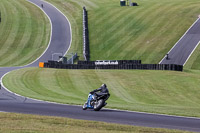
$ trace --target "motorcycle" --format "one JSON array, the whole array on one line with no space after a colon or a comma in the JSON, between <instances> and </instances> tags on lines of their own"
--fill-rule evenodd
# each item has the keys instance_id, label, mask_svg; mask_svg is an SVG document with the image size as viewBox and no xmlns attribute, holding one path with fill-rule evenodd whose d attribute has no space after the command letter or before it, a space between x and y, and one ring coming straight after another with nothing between
<instances>
[{"instance_id":1,"label":"motorcycle","mask_svg":"<svg viewBox=\"0 0 200 133\"><path fill-rule=\"evenodd\" d=\"M101 94L97 93L91 94L91 92L88 96L88 99L86 103L84 104L82 109L84 110L89 109L94 109L95 111L99 111L102 107L106 106L107 103L105 101L109 98L110 94Z\"/></svg>"}]
</instances>

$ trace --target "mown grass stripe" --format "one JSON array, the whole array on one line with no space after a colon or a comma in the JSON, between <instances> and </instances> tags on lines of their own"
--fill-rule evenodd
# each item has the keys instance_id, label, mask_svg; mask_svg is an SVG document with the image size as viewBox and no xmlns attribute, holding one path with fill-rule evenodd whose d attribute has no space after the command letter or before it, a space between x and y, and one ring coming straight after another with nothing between
<instances>
[{"instance_id":1,"label":"mown grass stripe","mask_svg":"<svg viewBox=\"0 0 200 133\"><path fill-rule=\"evenodd\" d=\"M27 8L22 6L22 5L17 2L16 3L16 7L18 7L18 11L21 12L19 13L24 15L22 16L21 14L19 18L20 19L20 23L18 29L19 29L14 41L12 45L10 47L14 50L7 51L10 52L10 55L3 55L2 58L1 63L5 65L9 65L11 63L15 64L17 61L17 64L20 63L21 58L23 59L23 57L20 57L19 56L22 50L23 50L27 43L30 38L32 31L31 32L30 18L30 14ZM24 10L21 10L22 9Z\"/></svg>"},{"instance_id":2,"label":"mown grass stripe","mask_svg":"<svg viewBox=\"0 0 200 133\"><path fill-rule=\"evenodd\" d=\"M112 48L117 49L116 46L119 46L116 43L118 43L120 39L122 38L126 38L126 37L130 39L132 39L132 38L128 36L127 37L125 32L122 33L121 30L124 30L124 26L125 28L127 24L128 25L126 22L130 23L131 22L130 19L131 18L134 16L135 12L133 13L129 13L128 15L129 10L125 11L128 12L123 14L120 16L124 16L124 14L127 14L126 17L127 15L126 19L128 20L122 21L113 22L113 26L109 27L109 29L107 30L114 29L112 32L107 32L108 34L103 34L105 35L103 39L99 41L102 42L100 41L104 40L104 43L100 45L91 42L91 45L95 45L93 47L91 46L92 48L98 46L94 52L91 51L91 55L92 54L96 52L99 52L104 49L105 50L110 50L110 47L108 46L114 47ZM152 7L142 12L143 15L142 16L141 14L139 19L144 19L146 17L146 13L149 13L149 10L152 10L150 9L152 8L155 9L158 7L156 6L154 7ZM113 49L111 49L112 53L116 53L116 51L113 51ZM119 43L120 45L124 45L124 43L122 42ZM134 19L135 19L137 18L133 18L133 22L131 23L134 23ZM138 22L137 21L135 27L138 27L136 26ZM112 42L116 42L115 43L114 45ZM124 17L121 17L122 19L123 20ZM133 38L135 39L134 35ZM122 28L119 27L123 26L122 27ZM111 33L112 33L114 34L109 34ZM110 36L110 38L107 37ZM104 58L106 57L104 56L103 56ZM107 59L109 58L108 56ZM150 13L149 15L151 15ZM134 29L133 27L132 29ZM102 33L104 33L103 31ZM136 13L137 15L137 12ZM114 14L113 15L114 17Z\"/></svg>"},{"instance_id":3,"label":"mown grass stripe","mask_svg":"<svg viewBox=\"0 0 200 133\"><path fill-rule=\"evenodd\" d=\"M73 97L73 88L68 88L64 83L63 85L63 80L64 80L69 77L63 76L56 76L59 75L59 72L55 72L55 76L56 82L58 84L56 84L59 90L60 91L65 94L65 96L71 97L72 95ZM67 94L66 92L67 90ZM78 99L78 96L77 97Z\"/></svg>"},{"instance_id":4,"label":"mown grass stripe","mask_svg":"<svg viewBox=\"0 0 200 133\"><path fill-rule=\"evenodd\" d=\"M11 4L10 2L7 2L7 6L8 4L13 10L10 11L8 15L12 15L12 19L7 23L11 23L12 24L12 28L9 32L9 33L8 37L3 45L2 44L1 50L2 50L0 54L0 60L2 56L3 56L8 52L11 45L14 42L15 38L17 35L19 28L18 30L19 25L20 21L19 23L20 20L19 19L17 6L16 8L14 4L16 3ZM13 16L12 14L16 13L14 14L17 14Z\"/></svg>"},{"instance_id":5,"label":"mown grass stripe","mask_svg":"<svg viewBox=\"0 0 200 133\"><path fill-rule=\"evenodd\" d=\"M146 19L144 18L137 19L139 20L137 22L136 20L134 24L134 19L136 18L132 17L133 18L133 22L130 21L123 26L124 27L120 29L120 25L122 24L117 25L119 26L114 29L116 30L112 32L114 33L118 33L121 35L115 36L114 40L115 39L119 40L115 42L118 42L111 46L113 47L109 48L108 49L114 53L116 53L120 54L121 49L126 48L127 45L130 45L125 42L128 42L130 40L137 40L137 36L132 35L134 36L131 38L130 36L126 36L126 33L124 32L125 35L124 36L120 33L124 33L121 30L127 29L128 30L126 27L129 27L130 23L133 23L130 25L132 25L131 29L136 29L134 28L138 26L134 25L136 22L136 25L139 21L141 25L143 21L142 22L140 21ZM145 13L144 11L144 15L145 17L147 12L151 17L151 13L149 13L148 9ZM131 17L132 16L134 15L132 14L130 14L127 18ZM144 29L146 26L144 23L143 25ZM116 56L119 57L123 58L123 56ZM155 7L151 7L153 8L157 8L157 6ZM109 45L108 43L106 46ZM139 45L140 47L142 46L140 45ZM125 53L124 51L123 54ZM122 36L122 40L121 38ZM124 48L121 48L122 47Z\"/></svg>"},{"instance_id":6,"label":"mown grass stripe","mask_svg":"<svg viewBox=\"0 0 200 133\"><path fill-rule=\"evenodd\" d=\"M156 48L159 49L163 47L156 46L159 44L156 42L160 42L162 38L163 33L162 32L166 31L166 28L164 27L168 27L169 28L168 18L165 17L165 14L166 14L170 14L172 11L172 13L176 10L182 6L178 6L174 9L167 11L171 6L172 5L168 5L162 8L158 8L161 9L151 17L155 19L152 19L148 22L147 20L143 20L146 21L144 22L151 23L151 25L149 29L146 29L146 33L148 33L143 37L144 39L142 40L145 40L143 44L139 43L139 45L135 45L137 46L133 48L138 50L137 51L133 56L136 55L142 58L143 62L147 62L149 58L150 59L151 56L150 56L152 52L157 51L155 50ZM173 23L173 17L170 24L171 26L172 24L175 29L176 27L176 23ZM149 54L145 57L141 57L146 54L144 53L148 53ZM165 13L164 15L160 14L160 12L164 12L165 10ZM157 16L161 16L162 17L157 17ZM157 36L152 36L152 35L156 35ZM153 22L150 21L154 20L153 21ZM158 36L162 35L161 36L161 37ZM165 38L164 36L163 40ZM164 41L163 43L165 43ZM165 30L162 30L163 29Z\"/></svg>"},{"instance_id":7,"label":"mown grass stripe","mask_svg":"<svg viewBox=\"0 0 200 133\"><path fill-rule=\"evenodd\" d=\"M64 96L74 97L77 99L81 99L79 98L81 97L75 96L74 95L73 93L66 93L66 89L71 90L73 91L71 92L74 92L74 88L70 88L64 87L62 89L61 83L63 83L62 80L63 82L63 77L58 76L62 74L59 73L61 72L55 71L53 75L54 78L52 80L54 81L52 81L57 88L58 86L57 91L57 92L61 92L59 93L66 95ZM67 77L65 78L70 78L68 77ZM70 80L69 82L71 82ZM53 88L55 88L54 86Z\"/></svg>"},{"instance_id":8,"label":"mown grass stripe","mask_svg":"<svg viewBox=\"0 0 200 133\"><path fill-rule=\"evenodd\" d=\"M98 8L98 5L93 2L89 1L91 0L79 1L75 1L69 0L72 2L73 2L82 7L84 7L84 6L88 9Z\"/></svg>"},{"instance_id":9,"label":"mown grass stripe","mask_svg":"<svg viewBox=\"0 0 200 133\"><path fill-rule=\"evenodd\" d=\"M126 17L126 19L130 18L133 14L132 13L128 13L130 12L129 10L125 10L119 11L120 10L116 8L116 10L112 10L112 12L110 12L108 11L110 15L110 17L108 14L108 19L102 19L104 20L103 23L105 24L99 24L97 23L96 25L92 25L92 29L93 28L99 27L97 26L99 25L103 27L103 25L106 25L106 28L102 30L102 28L99 28L99 32L96 32L101 35L103 35L98 37L100 40L106 38L109 33L111 37L109 38L112 38L112 35L116 33L116 30L124 29L124 26L128 25L125 20L124 22L118 21L119 20L122 18ZM97 18L102 18L102 17L97 15L95 19L93 20L99 19ZM134 12L136 14L141 10L136 10L138 11ZM120 26L121 26L123 25L123 26L121 29ZM124 14L127 14L125 17ZM123 22L124 24L124 25L122 24ZM92 19L91 21L93 21ZM93 35L95 35L94 33ZM102 32L103 31L105 32ZM91 36L92 38L92 35Z\"/></svg>"},{"instance_id":10,"label":"mown grass stripe","mask_svg":"<svg viewBox=\"0 0 200 133\"><path fill-rule=\"evenodd\" d=\"M14 1L10 0L2 0L2 2L5 6L6 13L2 13L6 16L4 20L7 22L4 26L1 22L4 31L1 31L0 35L2 36L0 40L0 65L3 66L15 66L24 65L29 63L33 61L42 54L48 44L50 36L50 26L49 21L42 11L35 6L28 2L23 0ZM1 33L5 33L6 34L1 34Z\"/></svg>"},{"instance_id":11,"label":"mown grass stripe","mask_svg":"<svg viewBox=\"0 0 200 133\"><path fill-rule=\"evenodd\" d=\"M6 5L5 2L1 2L0 4L1 8L1 15L2 19L0 27L1 28L0 33L1 38L0 39L0 50L2 50L2 47L6 40L9 34L10 29L11 31L12 24L9 20L12 18L8 17L9 16L8 12L9 14L9 11L7 7L7 3Z\"/></svg>"},{"instance_id":12,"label":"mown grass stripe","mask_svg":"<svg viewBox=\"0 0 200 133\"><path fill-rule=\"evenodd\" d=\"M31 88L31 90L37 94L39 94L34 97L40 97L41 95L45 95L51 99L51 97L52 96L58 98L58 99L62 99L63 97L67 97L66 96L58 92L54 89L52 89L53 87L56 88L54 86L48 87L47 87L40 83L39 74L41 73L37 72L36 73L28 72L27 74L23 74L26 76L23 78L24 84L25 84L27 88ZM29 75L33 75L37 77L36 79L32 79L31 81L31 76ZM37 84L38 87L36 89L33 84ZM26 79L30 80L28 81L28 83ZM52 95L50 96L48 95ZM31 97L33 97L32 95Z\"/></svg>"},{"instance_id":13,"label":"mown grass stripe","mask_svg":"<svg viewBox=\"0 0 200 133\"><path fill-rule=\"evenodd\" d=\"M105 25L106 23L106 21L115 19L115 18L120 16L123 12L126 12L126 10L125 10L121 12L118 11L120 10L116 8L115 10L115 8L112 10L108 8L109 9L104 9L103 11L99 9L99 10L96 11L99 12L98 14L94 13L96 14L91 14L93 13L89 11L89 15L93 16L92 17L92 20L91 17L89 17L89 21L91 19L92 22L94 22L95 25L100 25L98 26ZM107 12L107 15L105 15L105 12ZM92 25L94 24L91 24L91 26ZM90 23L88 24L90 25Z\"/></svg>"}]
</instances>

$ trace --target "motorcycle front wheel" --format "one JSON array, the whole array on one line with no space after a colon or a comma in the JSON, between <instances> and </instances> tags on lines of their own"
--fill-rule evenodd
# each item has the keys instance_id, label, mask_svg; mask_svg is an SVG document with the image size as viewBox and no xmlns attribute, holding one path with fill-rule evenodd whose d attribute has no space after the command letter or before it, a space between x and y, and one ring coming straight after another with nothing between
<instances>
[{"instance_id":1,"label":"motorcycle front wheel","mask_svg":"<svg viewBox=\"0 0 200 133\"><path fill-rule=\"evenodd\" d=\"M84 110L88 109L87 108L87 103L85 103L82 108Z\"/></svg>"}]
</instances>

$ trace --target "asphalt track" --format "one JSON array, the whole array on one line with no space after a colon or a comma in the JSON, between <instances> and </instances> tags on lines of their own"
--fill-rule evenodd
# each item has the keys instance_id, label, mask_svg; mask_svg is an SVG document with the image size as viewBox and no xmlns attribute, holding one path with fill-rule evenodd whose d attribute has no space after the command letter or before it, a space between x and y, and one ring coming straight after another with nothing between
<instances>
[{"instance_id":1,"label":"asphalt track","mask_svg":"<svg viewBox=\"0 0 200 133\"><path fill-rule=\"evenodd\" d=\"M161 60L160 64L170 64L185 65L185 64L198 45L200 41L200 19L198 18L195 22L186 32L179 40L174 46L168 53L168 58L167 60L166 56Z\"/></svg>"},{"instance_id":2,"label":"asphalt track","mask_svg":"<svg viewBox=\"0 0 200 133\"><path fill-rule=\"evenodd\" d=\"M3 87L0 91L0 112L13 112L18 113L33 114L53 116L67 117L77 119L100 121L124 124L141 126L163 128L178 129L192 131L196 131L200 132L200 118L189 118L183 117L162 115L156 114L151 114L135 112L122 111L116 110L104 109L98 112L90 110L83 111L81 106L77 106L60 104L53 103L31 99L12 93ZM28 0L40 6L43 2L44 7L43 9L49 17L51 21L52 25L52 35L50 43L48 48L42 56L36 61L26 66L20 67L12 67L0 68L0 75L1 77L6 73L12 70L18 69L26 67L33 67L38 66L38 61L46 61L52 58L52 53L63 53L63 54L67 51L70 46L71 42L71 32L70 25L65 16L61 13L53 6L47 3L40 0Z\"/></svg>"}]
</instances>

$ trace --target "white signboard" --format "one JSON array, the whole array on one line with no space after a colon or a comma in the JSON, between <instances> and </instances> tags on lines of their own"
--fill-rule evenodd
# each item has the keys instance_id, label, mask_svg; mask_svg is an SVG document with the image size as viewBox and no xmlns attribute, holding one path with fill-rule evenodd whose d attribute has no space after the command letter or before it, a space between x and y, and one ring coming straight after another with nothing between
<instances>
[{"instance_id":1,"label":"white signboard","mask_svg":"<svg viewBox=\"0 0 200 133\"><path fill-rule=\"evenodd\" d=\"M118 61L108 60L97 60L96 62L95 60L95 65L118 65Z\"/></svg>"}]
</instances>

